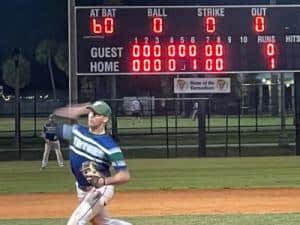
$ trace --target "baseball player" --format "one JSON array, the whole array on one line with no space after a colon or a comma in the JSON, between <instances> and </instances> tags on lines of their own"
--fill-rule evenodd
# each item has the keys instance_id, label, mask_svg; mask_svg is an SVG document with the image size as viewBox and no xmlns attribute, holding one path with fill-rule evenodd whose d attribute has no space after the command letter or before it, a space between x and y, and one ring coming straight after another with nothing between
<instances>
[{"instance_id":1,"label":"baseball player","mask_svg":"<svg viewBox=\"0 0 300 225\"><path fill-rule=\"evenodd\" d=\"M192 120L196 120L198 114L199 104L198 102L195 102L192 109L192 115L191 116Z\"/></svg>"},{"instance_id":2,"label":"baseball player","mask_svg":"<svg viewBox=\"0 0 300 225\"><path fill-rule=\"evenodd\" d=\"M79 116L88 114L88 127L78 124L63 124L58 127L58 135L63 138L69 141L70 145L69 159L72 172L76 180L75 184L78 198L80 203L69 219L67 225L84 225L90 222L94 225L132 225L129 223L121 220L109 218L107 213L106 206L113 197L114 193L114 185L119 185L128 182L130 178L126 163L121 150L118 145L106 131L106 125L109 121L111 114L111 109L108 104L102 101L97 101L93 104L59 108L53 112L55 115L69 119L76 120ZM96 170L90 175L83 173L83 169L84 165L88 165L92 162ZM111 167L114 169L114 173L109 172ZM96 177L96 173L101 175Z\"/></svg>"},{"instance_id":3,"label":"baseball player","mask_svg":"<svg viewBox=\"0 0 300 225\"><path fill-rule=\"evenodd\" d=\"M135 116L136 119L140 119L142 114L141 102L136 98L131 102L130 108L133 116Z\"/></svg>"},{"instance_id":4,"label":"baseball player","mask_svg":"<svg viewBox=\"0 0 300 225\"><path fill-rule=\"evenodd\" d=\"M64 166L63 157L61 152L60 143L56 134L57 123L55 121L54 115L52 114L50 114L48 120L44 125L42 133L42 136L45 141L45 147L42 161L41 170L45 169L48 163L48 160L51 149L54 149L55 153L56 153L57 161L59 167L63 167Z\"/></svg>"}]
</instances>

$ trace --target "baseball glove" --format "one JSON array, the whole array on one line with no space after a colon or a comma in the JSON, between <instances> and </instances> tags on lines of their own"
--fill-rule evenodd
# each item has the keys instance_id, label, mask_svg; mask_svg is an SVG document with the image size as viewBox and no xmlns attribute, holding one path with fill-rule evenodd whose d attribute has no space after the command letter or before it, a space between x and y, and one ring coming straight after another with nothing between
<instances>
[{"instance_id":1,"label":"baseball glove","mask_svg":"<svg viewBox=\"0 0 300 225\"><path fill-rule=\"evenodd\" d=\"M82 165L80 170L84 177L86 178L90 185L94 186L94 187L98 188L104 185L105 185L105 178L102 173L97 170L96 167L96 162L92 161L85 161ZM98 181L101 179L102 179L102 183L101 181L100 185Z\"/></svg>"}]
</instances>

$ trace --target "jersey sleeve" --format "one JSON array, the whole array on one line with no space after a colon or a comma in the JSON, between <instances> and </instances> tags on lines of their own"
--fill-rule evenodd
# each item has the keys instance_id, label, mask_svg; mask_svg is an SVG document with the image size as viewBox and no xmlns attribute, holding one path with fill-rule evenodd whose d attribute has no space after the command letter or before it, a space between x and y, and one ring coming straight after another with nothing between
<instances>
[{"instance_id":1,"label":"jersey sleeve","mask_svg":"<svg viewBox=\"0 0 300 225\"><path fill-rule=\"evenodd\" d=\"M70 141L72 140L72 135L73 137L72 131L74 127L74 125L64 124L58 124L56 128L56 131L57 137L65 140Z\"/></svg>"},{"instance_id":2,"label":"jersey sleeve","mask_svg":"<svg viewBox=\"0 0 300 225\"><path fill-rule=\"evenodd\" d=\"M116 171L124 170L127 169L127 165L122 152L120 148L120 147L116 146L118 147L114 147L110 149L109 148L109 152L108 156L110 161L111 161L112 165Z\"/></svg>"}]
</instances>

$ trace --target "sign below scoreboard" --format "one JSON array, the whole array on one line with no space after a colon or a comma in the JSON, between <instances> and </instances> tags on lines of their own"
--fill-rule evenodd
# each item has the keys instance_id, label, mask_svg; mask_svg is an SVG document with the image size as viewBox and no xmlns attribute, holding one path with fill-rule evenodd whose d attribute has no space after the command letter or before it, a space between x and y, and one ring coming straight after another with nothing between
<instances>
[{"instance_id":1,"label":"sign below scoreboard","mask_svg":"<svg viewBox=\"0 0 300 225\"><path fill-rule=\"evenodd\" d=\"M300 71L300 5L278 5L272 6L252 5L250 6L137 6L104 7L96 6L75 8L76 20L76 69L77 75L111 75L158 74L205 74L277 72L295 72Z\"/></svg>"},{"instance_id":2,"label":"sign below scoreboard","mask_svg":"<svg viewBox=\"0 0 300 225\"><path fill-rule=\"evenodd\" d=\"M230 93L231 91L231 83L230 78L224 78L220 77L218 78L174 78L174 93L180 93L178 94L187 93Z\"/></svg>"}]
</instances>

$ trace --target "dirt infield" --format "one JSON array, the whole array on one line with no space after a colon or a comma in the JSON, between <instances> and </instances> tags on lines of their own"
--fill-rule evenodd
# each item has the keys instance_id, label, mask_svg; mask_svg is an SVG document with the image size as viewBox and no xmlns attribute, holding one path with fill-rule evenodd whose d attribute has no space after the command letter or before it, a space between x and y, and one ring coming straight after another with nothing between
<instances>
[{"instance_id":1,"label":"dirt infield","mask_svg":"<svg viewBox=\"0 0 300 225\"><path fill-rule=\"evenodd\" d=\"M114 199L108 207L110 212L113 216L139 216L162 215L181 215L204 214L248 213L272 213L295 212L300 212L300 189L222 189L218 190L185 190L163 191L141 191L117 192ZM37 194L15 195L0 195L0 219L44 218L64 218L69 216L74 208L77 204L77 200L75 194L67 193L60 193L58 194Z\"/></svg>"}]
</instances>

